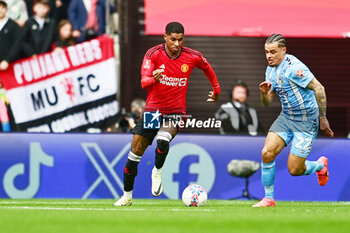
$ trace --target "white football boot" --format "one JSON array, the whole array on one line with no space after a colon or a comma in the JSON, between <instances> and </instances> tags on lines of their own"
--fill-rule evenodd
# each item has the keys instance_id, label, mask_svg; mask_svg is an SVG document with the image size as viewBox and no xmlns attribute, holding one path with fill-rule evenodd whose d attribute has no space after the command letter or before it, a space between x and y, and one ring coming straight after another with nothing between
<instances>
[{"instance_id":1,"label":"white football boot","mask_svg":"<svg viewBox=\"0 0 350 233\"><path fill-rule=\"evenodd\" d=\"M158 170L154 167L152 171L152 177L151 175L152 181L152 195L156 197L160 195L163 191L163 189L161 177L161 173L159 170L158 172L155 170Z\"/></svg>"},{"instance_id":2,"label":"white football boot","mask_svg":"<svg viewBox=\"0 0 350 233\"><path fill-rule=\"evenodd\" d=\"M122 196L122 197L112 205L117 206L131 206L132 204L132 197L130 197Z\"/></svg>"}]
</instances>

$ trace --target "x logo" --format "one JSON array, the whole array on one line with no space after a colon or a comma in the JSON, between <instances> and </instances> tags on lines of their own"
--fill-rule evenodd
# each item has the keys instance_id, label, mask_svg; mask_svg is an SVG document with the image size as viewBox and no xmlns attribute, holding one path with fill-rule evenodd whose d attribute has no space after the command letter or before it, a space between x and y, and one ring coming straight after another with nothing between
<instances>
[{"instance_id":1,"label":"x logo","mask_svg":"<svg viewBox=\"0 0 350 233\"><path fill-rule=\"evenodd\" d=\"M90 187L82 197L82 199L87 199L91 194L98 186L102 182L104 182L115 199L120 197L114 187L116 186L111 183L116 183L119 188L123 191L123 184L121 180L116 173L113 168L119 161L128 151L130 147L130 143L126 144L122 150L118 154L109 164L109 162L97 143L81 143L81 145L91 162L99 174L100 175ZM99 159L102 163L98 164ZM108 176L112 177L109 180Z\"/></svg>"}]
</instances>

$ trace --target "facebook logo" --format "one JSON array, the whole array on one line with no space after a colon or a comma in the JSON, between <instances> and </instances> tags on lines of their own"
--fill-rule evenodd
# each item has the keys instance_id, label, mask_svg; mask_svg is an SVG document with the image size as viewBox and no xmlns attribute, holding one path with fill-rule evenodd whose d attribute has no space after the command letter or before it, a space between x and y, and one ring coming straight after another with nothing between
<instances>
[{"instance_id":1,"label":"facebook logo","mask_svg":"<svg viewBox=\"0 0 350 233\"><path fill-rule=\"evenodd\" d=\"M178 182L179 186L179 190L180 192L185 189L189 184L190 186L190 182L192 182L196 183L198 179L198 174L196 174L190 173L189 169L192 164L200 163L199 162L199 156L197 155L188 155L181 160L179 166L179 173L177 173L173 174L173 181ZM181 194L182 193L179 193L179 197Z\"/></svg>"},{"instance_id":2,"label":"facebook logo","mask_svg":"<svg viewBox=\"0 0 350 233\"><path fill-rule=\"evenodd\" d=\"M171 146L167 159L162 170L162 178L164 193L164 195L170 199L177 199L181 198L183 190L189 185L194 184L199 184L203 186L209 194L214 184L215 178L215 168L214 163L209 153L205 149L198 145L193 143L185 143L179 143Z\"/></svg>"},{"instance_id":3,"label":"facebook logo","mask_svg":"<svg viewBox=\"0 0 350 233\"><path fill-rule=\"evenodd\" d=\"M146 129L160 129L161 125L161 114L158 109L156 112L144 112L143 117L143 128Z\"/></svg>"}]
</instances>

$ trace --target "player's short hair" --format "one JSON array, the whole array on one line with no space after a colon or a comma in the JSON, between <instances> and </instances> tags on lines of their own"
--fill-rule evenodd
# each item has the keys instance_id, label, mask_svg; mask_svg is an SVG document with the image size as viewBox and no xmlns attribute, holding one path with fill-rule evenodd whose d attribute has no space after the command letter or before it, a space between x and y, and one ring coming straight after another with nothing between
<instances>
[{"instance_id":1,"label":"player's short hair","mask_svg":"<svg viewBox=\"0 0 350 233\"><path fill-rule=\"evenodd\" d=\"M5 8L7 8L7 3L4 1L0 0L0 6L1 6Z\"/></svg>"},{"instance_id":2,"label":"player's short hair","mask_svg":"<svg viewBox=\"0 0 350 233\"><path fill-rule=\"evenodd\" d=\"M271 35L267 38L267 39L265 43L269 44L270 43L278 42L278 46L281 47L286 47L286 41L284 37L280 34L273 34Z\"/></svg>"},{"instance_id":3,"label":"player's short hair","mask_svg":"<svg viewBox=\"0 0 350 233\"><path fill-rule=\"evenodd\" d=\"M184 34L184 28L182 24L178 22L171 22L167 24L165 31L166 34L169 35L172 33L180 33Z\"/></svg>"}]
</instances>

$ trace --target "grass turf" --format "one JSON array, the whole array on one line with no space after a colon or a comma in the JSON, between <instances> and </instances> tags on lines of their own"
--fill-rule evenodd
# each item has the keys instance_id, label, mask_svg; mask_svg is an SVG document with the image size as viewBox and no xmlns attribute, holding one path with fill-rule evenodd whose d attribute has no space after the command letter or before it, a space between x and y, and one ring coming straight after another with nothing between
<instances>
[{"instance_id":1,"label":"grass turf","mask_svg":"<svg viewBox=\"0 0 350 233\"><path fill-rule=\"evenodd\" d=\"M112 207L113 200L42 200L38 199L28 200L16 200L2 199L0 203L0 233L7 233L57 233L109 233L116 232L141 233L156 232L164 233L179 232L183 233L190 232L239 232L243 233L248 232L289 232L298 233L302 232L333 233L350 232L350 202L277 202L277 208L250 208L256 201L235 201L209 200L204 207L185 207L180 200L147 199L147 200L135 199L132 207Z\"/></svg>"}]
</instances>

